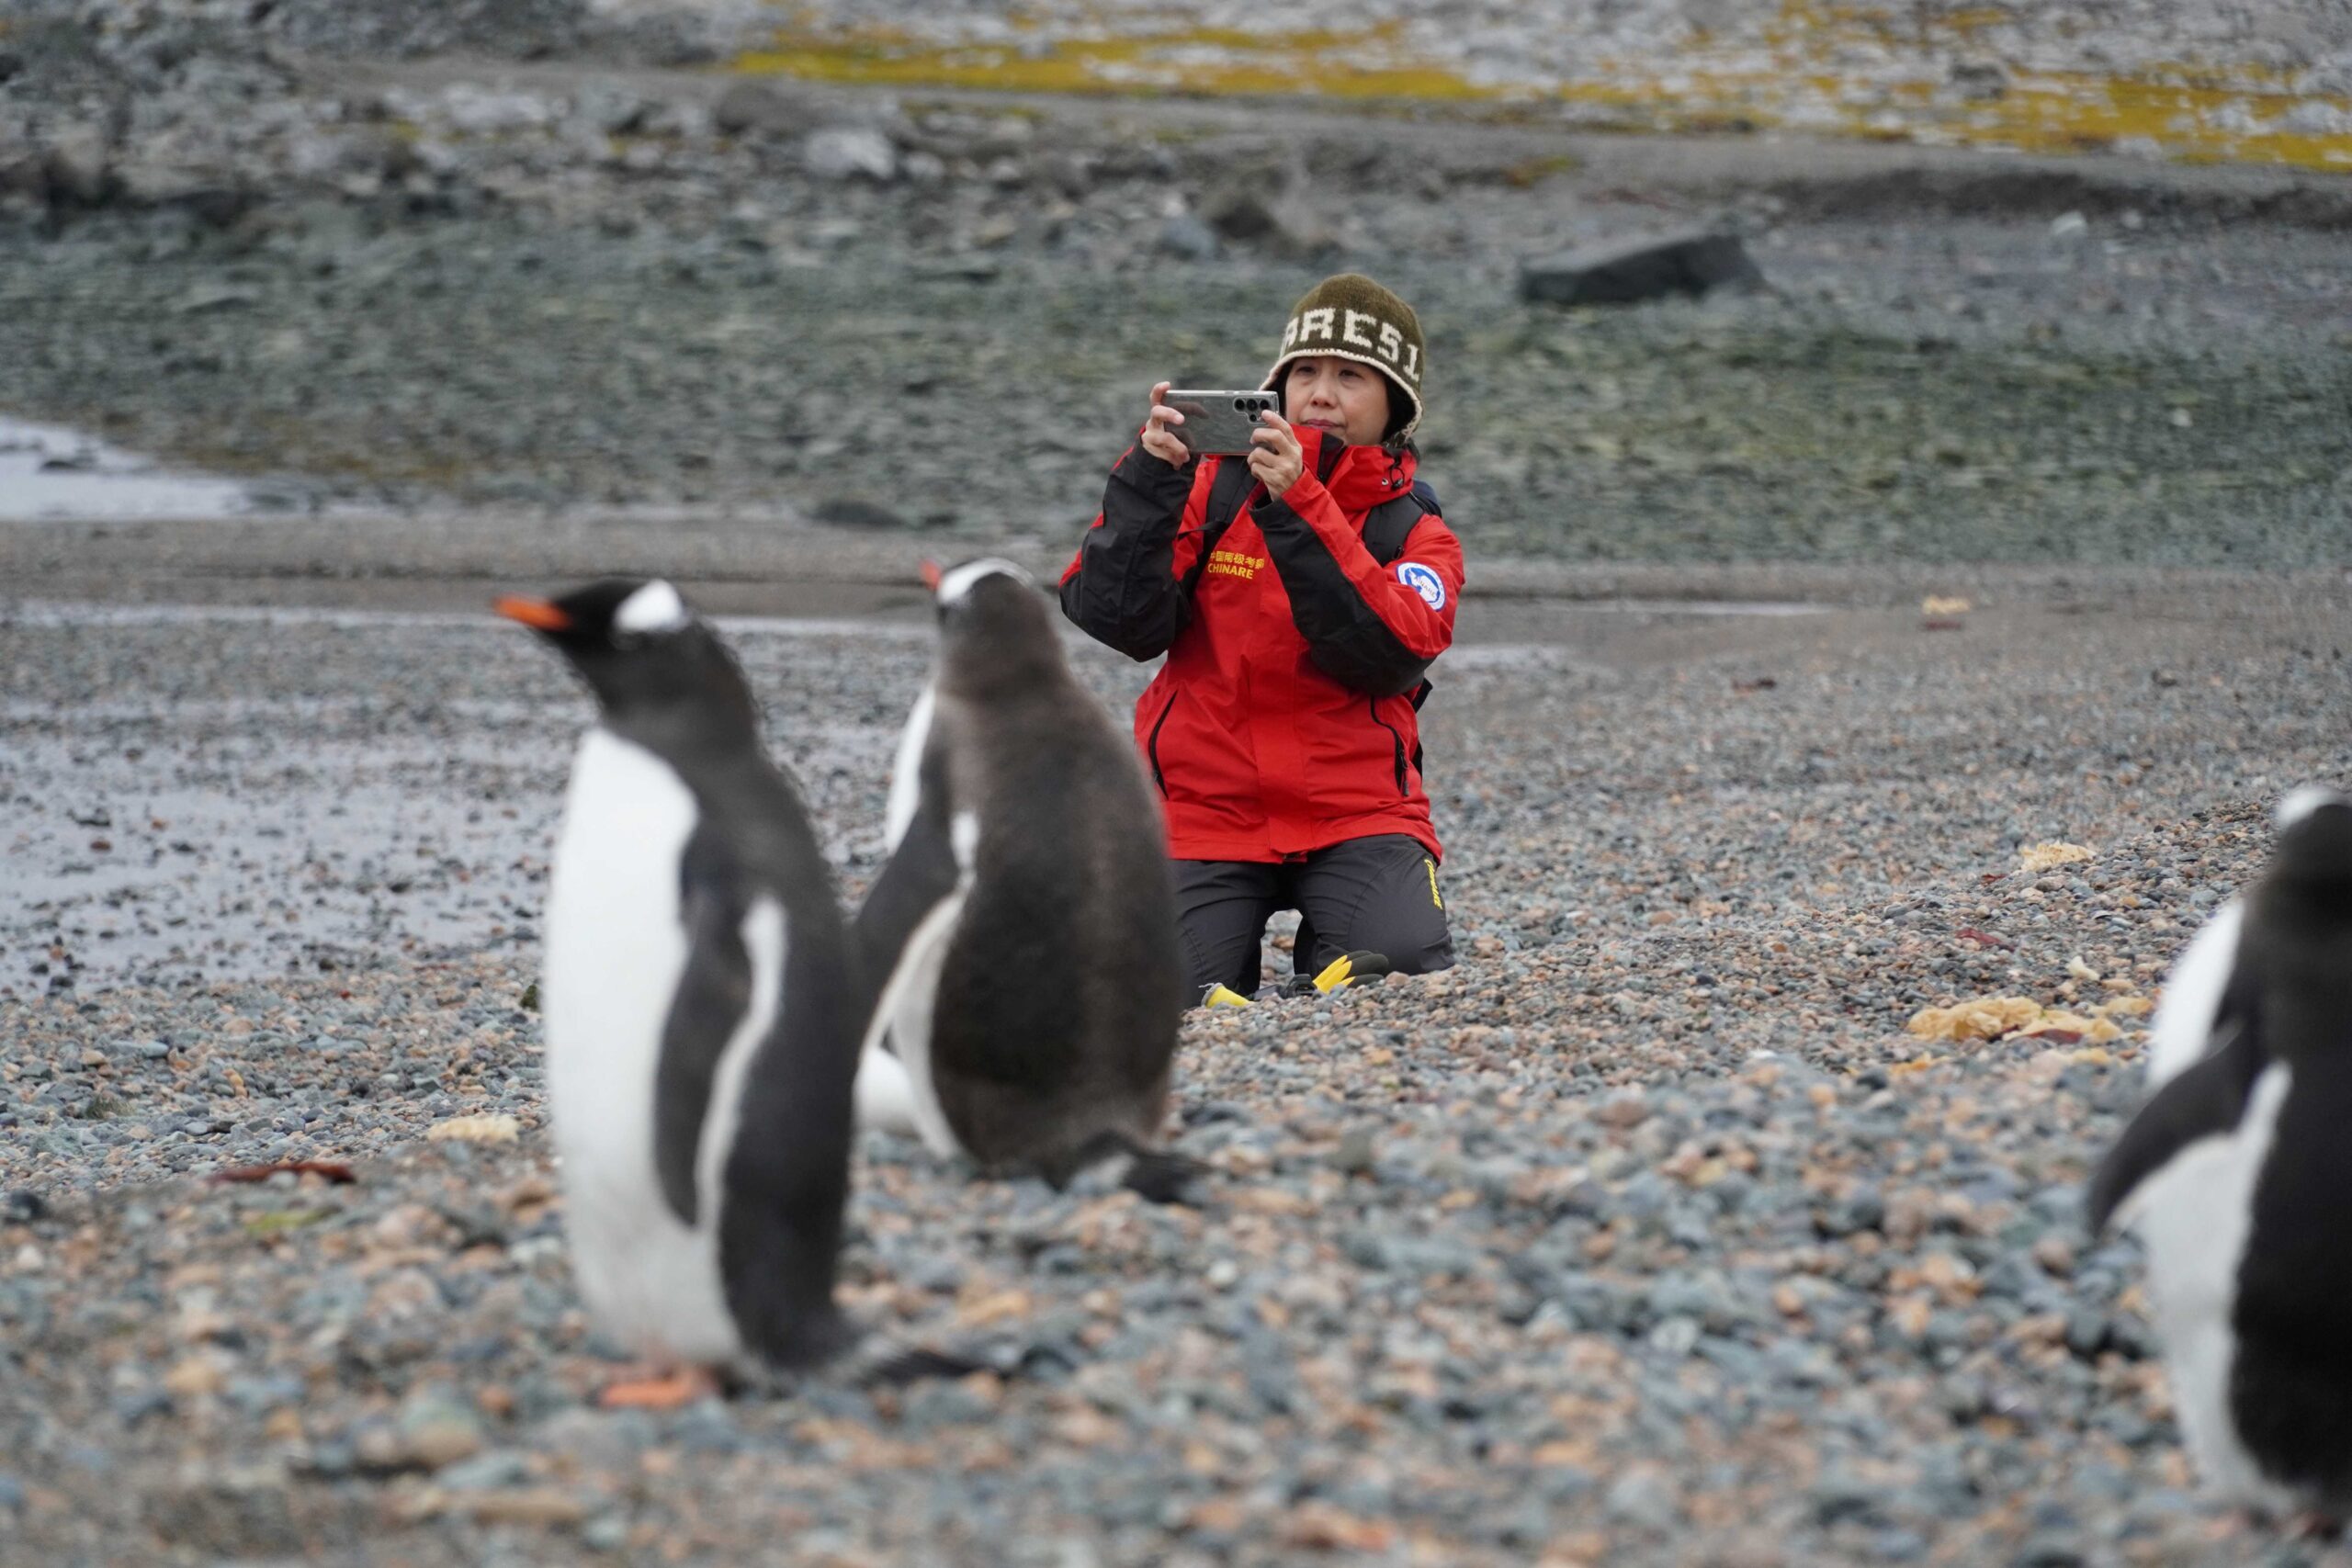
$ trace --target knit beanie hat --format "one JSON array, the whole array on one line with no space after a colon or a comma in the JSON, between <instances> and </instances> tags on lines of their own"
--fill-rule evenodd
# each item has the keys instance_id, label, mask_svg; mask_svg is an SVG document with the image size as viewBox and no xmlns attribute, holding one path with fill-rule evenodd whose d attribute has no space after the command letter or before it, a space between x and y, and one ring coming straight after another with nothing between
<instances>
[{"instance_id":1,"label":"knit beanie hat","mask_svg":"<svg viewBox=\"0 0 2352 1568\"><path fill-rule=\"evenodd\" d=\"M1290 362L1303 356L1331 355L1360 362L1382 371L1403 395L1405 419L1387 437L1392 444L1409 438L1423 414L1421 385L1425 356L1424 338L1415 312L1396 295L1362 274L1343 273L1324 279L1295 304L1283 336L1280 352L1262 386L1278 390Z\"/></svg>"}]
</instances>

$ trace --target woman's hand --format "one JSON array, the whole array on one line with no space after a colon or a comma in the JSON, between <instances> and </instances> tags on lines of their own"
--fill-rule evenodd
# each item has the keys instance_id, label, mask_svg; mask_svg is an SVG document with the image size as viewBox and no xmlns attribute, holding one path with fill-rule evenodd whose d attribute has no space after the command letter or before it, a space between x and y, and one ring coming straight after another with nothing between
<instances>
[{"instance_id":1,"label":"woman's hand","mask_svg":"<svg viewBox=\"0 0 2352 1568\"><path fill-rule=\"evenodd\" d=\"M1191 460L1190 449L1169 428L1183 423L1183 416L1165 402L1171 382L1163 381L1154 385L1151 393L1151 407L1140 440L1145 451L1173 466L1182 467Z\"/></svg>"},{"instance_id":2,"label":"woman's hand","mask_svg":"<svg viewBox=\"0 0 2352 1568\"><path fill-rule=\"evenodd\" d=\"M1279 414L1269 409L1261 415L1263 427L1252 434L1252 450L1248 459L1250 468L1272 497L1281 497L1302 478L1304 466L1302 446L1292 426Z\"/></svg>"}]
</instances>

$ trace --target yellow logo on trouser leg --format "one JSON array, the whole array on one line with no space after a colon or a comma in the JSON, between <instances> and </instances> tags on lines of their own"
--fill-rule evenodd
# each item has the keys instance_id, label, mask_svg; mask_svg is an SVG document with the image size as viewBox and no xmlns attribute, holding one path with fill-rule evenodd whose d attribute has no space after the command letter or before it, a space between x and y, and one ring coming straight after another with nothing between
<instances>
[{"instance_id":1,"label":"yellow logo on trouser leg","mask_svg":"<svg viewBox=\"0 0 2352 1568\"><path fill-rule=\"evenodd\" d=\"M1428 874L1433 906L1442 910L1444 907L1438 886L1436 867L1433 860L1425 857L1424 863Z\"/></svg>"}]
</instances>

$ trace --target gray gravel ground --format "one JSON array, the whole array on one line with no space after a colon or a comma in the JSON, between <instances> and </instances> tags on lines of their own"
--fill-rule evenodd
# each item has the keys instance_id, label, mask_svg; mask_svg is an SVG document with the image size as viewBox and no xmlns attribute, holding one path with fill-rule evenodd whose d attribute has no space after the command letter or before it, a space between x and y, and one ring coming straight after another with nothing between
<instances>
[{"instance_id":1,"label":"gray gravel ground","mask_svg":"<svg viewBox=\"0 0 2352 1568\"><path fill-rule=\"evenodd\" d=\"M2119 572L2064 600L1984 599L1961 632L1925 632L1915 608L1745 618L1555 607L1538 642L1472 639L1440 668L1430 747L1462 967L1434 979L1193 1020L1184 1036L1179 1144L1216 1168L1203 1210L1149 1210L1125 1194L974 1181L901 1140L869 1136L859 1156L847 1292L880 1329L998 1345L1009 1375L878 1393L820 1381L785 1397L647 1418L582 1403L609 1368L570 1290L538 1098L532 928L567 750L587 705L526 636L481 617L38 611L0 622L7 651L0 831L11 886L0 1085L0 1560L23 1561L672 1562L1635 1563L2319 1562L2320 1551L2241 1522L2188 1488L2127 1248L2081 1234L2078 1182L2136 1096L2137 1040L1937 1044L1902 1031L1918 1007L1997 993L2078 1008L2146 995L2192 926L2261 860L2266 801L2296 781L2352 775L2344 578L2207 578L2186 594ZM888 747L927 657L920 629L737 624L738 643L852 890L875 869ZM208 1183L217 1167L303 1157L350 1162L355 1182ZM2096 859L2037 877L2018 871L2020 846L2054 838L2091 846ZM513 1115L513 1144L429 1140L453 1116ZM1097 690L1124 704L1141 671L1081 649Z\"/></svg>"},{"instance_id":2,"label":"gray gravel ground","mask_svg":"<svg viewBox=\"0 0 2352 1568\"><path fill-rule=\"evenodd\" d=\"M1792 293L1583 319L1516 303L1503 243L1351 249L1311 263L1159 261L1118 270L1045 256L988 261L986 280L937 276L888 231L812 265L779 266L768 249L664 231L627 240L498 217L383 229L339 209L274 217L232 241L104 218L54 239L0 233L0 350L25 408L96 427L127 445L235 468L327 475L326 498L412 502L447 491L478 502L862 507L911 527L1064 535L1099 503L1102 474L1154 378L1252 384L1272 354L1270 325L1315 276L1343 264L1368 267L1408 293L1431 325L1432 413L1424 453L1450 513L1471 522L1486 549L1576 558L2018 560L2310 565L2341 557L2326 536L2350 508L2352 357L2310 318L2346 308L2340 291L2243 318L2209 299L2182 318L2179 286L2151 288L2112 324L2090 313L2142 288L2124 270L2235 260L2243 243L2212 234L2052 240L2045 219L1940 225L1926 254L1871 223L1826 221L1772 233L1758 253ZM2267 242L2317 266L2340 236L2272 234Z\"/></svg>"}]
</instances>

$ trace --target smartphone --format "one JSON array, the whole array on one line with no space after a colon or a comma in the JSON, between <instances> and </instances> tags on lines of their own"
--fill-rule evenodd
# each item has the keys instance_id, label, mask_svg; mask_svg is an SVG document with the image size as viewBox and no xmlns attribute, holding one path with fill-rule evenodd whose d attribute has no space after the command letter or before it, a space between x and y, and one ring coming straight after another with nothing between
<instances>
[{"instance_id":1,"label":"smartphone","mask_svg":"<svg viewBox=\"0 0 2352 1568\"><path fill-rule=\"evenodd\" d=\"M1271 389L1170 390L1164 402L1183 416L1183 423L1169 429L1194 457L1245 455L1252 450L1251 435L1262 427L1260 415L1267 411L1279 411L1280 396Z\"/></svg>"}]
</instances>

